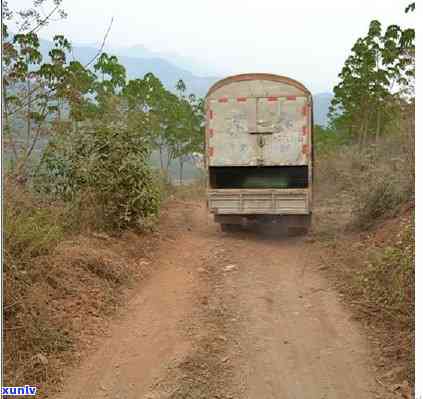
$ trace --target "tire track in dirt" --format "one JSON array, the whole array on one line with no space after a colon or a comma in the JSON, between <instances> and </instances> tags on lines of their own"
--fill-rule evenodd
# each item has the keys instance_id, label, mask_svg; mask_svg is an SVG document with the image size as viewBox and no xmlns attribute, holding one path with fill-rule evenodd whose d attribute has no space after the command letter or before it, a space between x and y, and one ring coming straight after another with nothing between
<instances>
[{"instance_id":1,"label":"tire track in dirt","mask_svg":"<svg viewBox=\"0 0 423 399\"><path fill-rule=\"evenodd\" d=\"M80 368L74 371L63 388L62 399L73 398L86 399L107 398L140 398L145 393L158 374L169 364L177 362L190 350L191 340L182 327L182 321L187 320L194 311L199 287L197 270L203 263L208 254L208 243L201 239L192 230L190 213L199 209L197 204L192 203L190 207L180 206L171 211L165 226L166 234L158 249L151 276L141 283L135 295L122 315L115 322L115 327L110 331L110 335L95 353L84 361Z\"/></svg>"},{"instance_id":2,"label":"tire track in dirt","mask_svg":"<svg viewBox=\"0 0 423 399\"><path fill-rule=\"evenodd\" d=\"M205 208L197 203L182 203L171 209L169 229L173 238L161 244L152 276L139 287L138 293L100 350L84 362L69 380L61 398L87 398L204 399L208 398L271 399L346 399L389 398L376 382L367 344L358 326L340 304L337 297L310 262L314 249L302 239L266 239L254 233L224 234L208 219Z\"/></svg>"},{"instance_id":3,"label":"tire track in dirt","mask_svg":"<svg viewBox=\"0 0 423 399\"><path fill-rule=\"evenodd\" d=\"M250 234L230 237L226 244L233 260L239 267L232 277L232 284L237 287L237 308L240 315L240 339L244 347L238 367L240 378L247 381L242 398L336 399L389 398L389 393L377 384L369 355L370 351L366 340L361 333L359 325L351 320L349 313L340 304L338 298L313 265L314 249L301 238L272 239Z\"/></svg>"},{"instance_id":4,"label":"tire track in dirt","mask_svg":"<svg viewBox=\"0 0 423 399\"><path fill-rule=\"evenodd\" d=\"M232 310L227 304L224 279L224 269L228 263L221 246L217 242L212 248L206 263L199 268L200 278L201 294L197 296L195 310L188 320L184 321L183 329L191 339L191 349L187 352L185 357L168 366L166 374L152 384L151 393L145 398L198 399L235 397L239 391L235 378L235 374L231 358L231 354L237 345L234 335L236 325Z\"/></svg>"}]
</instances>

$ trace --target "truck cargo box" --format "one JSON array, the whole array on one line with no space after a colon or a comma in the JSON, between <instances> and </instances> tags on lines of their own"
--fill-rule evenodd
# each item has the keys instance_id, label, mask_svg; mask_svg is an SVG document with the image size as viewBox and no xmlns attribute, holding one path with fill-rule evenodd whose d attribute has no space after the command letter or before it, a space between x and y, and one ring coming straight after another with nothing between
<instances>
[{"instance_id":1,"label":"truck cargo box","mask_svg":"<svg viewBox=\"0 0 423 399\"><path fill-rule=\"evenodd\" d=\"M217 215L281 215L296 214L309 216L311 212L312 188L312 162L313 158L312 137L312 95L301 83L286 77L268 74L244 74L223 79L212 86L207 94L205 103L207 120L206 127L206 161L208 173L208 204L210 211Z\"/></svg>"}]
</instances>

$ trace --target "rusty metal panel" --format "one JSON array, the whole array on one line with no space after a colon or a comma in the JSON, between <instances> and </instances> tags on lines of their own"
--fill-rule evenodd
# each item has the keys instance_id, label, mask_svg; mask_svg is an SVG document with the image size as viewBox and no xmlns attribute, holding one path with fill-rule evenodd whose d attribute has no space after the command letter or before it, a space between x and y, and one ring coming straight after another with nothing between
<instances>
[{"instance_id":1,"label":"rusty metal panel","mask_svg":"<svg viewBox=\"0 0 423 399\"><path fill-rule=\"evenodd\" d=\"M291 95L302 96L306 97L309 95L299 88L286 82L282 82L265 80L249 80L245 81L235 81L220 87L207 96L208 99L216 99L223 96L232 97L236 98L237 96L256 97L264 97L275 96L277 97Z\"/></svg>"},{"instance_id":2,"label":"rusty metal panel","mask_svg":"<svg viewBox=\"0 0 423 399\"><path fill-rule=\"evenodd\" d=\"M222 189L218 190L208 190L208 206L211 211L216 214L273 214L277 215L288 214L309 214L308 193L308 189L261 189L249 190L243 189L239 190L227 189Z\"/></svg>"},{"instance_id":3,"label":"rusty metal panel","mask_svg":"<svg viewBox=\"0 0 423 399\"><path fill-rule=\"evenodd\" d=\"M263 107L268 109L267 120L272 122L272 134L264 136L263 155L264 165L308 165L308 160L307 154L303 151L303 146L308 144L308 135L303 133L308 131L308 121L303 111L304 107L307 103L307 99L303 97L298 97L294 100L283 97L278 99L278 101L272 101L268 102L262 101Z\"/></svg>"},{"instance_id":4,"label":"rusty metal panel","mask_svg":"<svg viewBox=\"0 0 423 399\"><path fill-rule=\"evenodd\" d=\"M213 148L213 152L209 157L209 166L239 165L254 165L258 156L257 151L256 138L248 133L255 127L255 98L248 98L239 102L237 98L229 98L221 97L218 99L209 101L209 108L212 110L213 116L209 121L209 129L212 129L213 133L208 139L209 148Z\"/></svg>"},{"instance_id":5,"label":"rusty metal panel","mask_svg":"<svg viewBox=\"0 0 423 399\"><path fill-rule=\"evenodd\" d=\"M240 96L234 97L221 96L216 99L208 100L210 118L208 124L209 166L245 166L262 165L266 166L277 165L306 165L308 161L308 138L309 124L304 109L307 105L307 98L301 96L281 97L271 96L260 98Z\"/></svg>"},{"instance_id":6,"label":"rusty metal panel","mask_svg":"<svg viewBox=\"0 0 423 399\"><path fill-rule=\"evenodd\" d=\"M256 119L256 126L255 133L274 133L279 130L280 120L280 102L278 97L272 97L268 98L267 97L263 98L257 98L257 105L256 110L257 114Z\"/></svg>"},{"instance_id":7,"label":"rusty metal panel","mask_svg":"<svg viewBox=\"0 0 423 399\"><path fill-rule=\"evenodd\" d=\"M223 87L233 83L252 81L275 82L284 84L287 86L296 88L298 92L306 96L310 96L311 94L309 90L301 83L291 78L284 76L272 74L264 73L249 73L247 74L241 74L233 76L228 77L217 82L210 88L206 96L207 98L211 98L214 92Z\"/></svg>"}]
</instances>

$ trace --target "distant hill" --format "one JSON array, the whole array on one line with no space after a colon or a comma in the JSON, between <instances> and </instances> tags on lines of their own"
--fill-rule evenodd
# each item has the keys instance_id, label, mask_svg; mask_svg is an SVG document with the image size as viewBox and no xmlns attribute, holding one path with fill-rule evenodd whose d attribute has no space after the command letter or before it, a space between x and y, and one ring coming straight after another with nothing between
<instances>
[{"instance_id":1,"label":"distant hill","mask_svg":"<svg viewBox=\"0 0 423 399\"><path fill-rule=\"evenodd\" d=\"M145 58L122 55L117 54L120 62L126 69L128 79L142 78L146 73L151 72L155 74L169 90L174 90L177 81L181 79L186 83L188 93L193 93L200 96L204 96L210 86L220 78L216 77L200 77L185 69L179 67L162 58L152 57L153 53L144 48ZM98 52L98 48L87 46L73 46L72 52L74 57L83 64L88 63ZM49 51L52 47L52 41L40 40L41 51L43 56L47 57ZM134 51L140 51L141 47L137 47Z\"/></svg>"},{"instance_id":2,"label":"distant hill","mask_svg":"<svg viewBox=\"0 0 423 399\"><path fill-rule=\"evenodd\" d=\"M176 82L180 79L184 80L188 93L195 93L196 95L203 96L207 93L209 87L220 78L211 76L207 77L197 76L188 69L183 68L179 65L185 65L192 68L195 62L190 59L176 54L158 53L150 50L140 44L132 47L122 48L108 49L109 52L118 56L121 63L125 66L128 79L141 78L147 73L152 72L157 76L169 90L174 90ZM324 126L327 124L327 115L330 103L333 96L330 92L324 92L313 95L314 103L314 123ZM88 45L75 45L72 52L74 57L82 63L87 63L97 54L98 50L94 44L92 46ZM40 42L43 56L47 57L48 53L52 46L52 42L42 39ZM201 70L201 66L196 65L194 69ZM174 62L171 62L172 56L174 56ZM166 58L157 57L161 55Z\"/></svg>"},{"instance_id":3,"label":"distant hill","mask_svg":"<svg viewBox=\"0 0 423 399\"><path fill-rule=\"evenodd\" d=\"M172 64L177 67L190 72L199 77L210 76L215 76L219 75L215 68L207 63L203 63L191 57L181 55L176 52L156 52L151 50L140 44L128 47L111 47L107 49L108 52L120 56L125 56L133 58L141 58L145 59L158 58L162 59Z\"/></svg>"}]
</instances>

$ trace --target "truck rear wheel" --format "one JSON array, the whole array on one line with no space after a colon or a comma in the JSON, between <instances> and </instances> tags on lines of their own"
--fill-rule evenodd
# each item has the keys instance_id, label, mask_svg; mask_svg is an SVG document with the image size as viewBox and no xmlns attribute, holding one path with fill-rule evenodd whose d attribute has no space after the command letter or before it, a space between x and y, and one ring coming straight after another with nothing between
<instances>
[{"instance_id":1,"label":"truck rear wheel","mask_svg":"<svg viewBox=\"0 0 423 399\"><path fill-rule=\"evenodd\" d=\"M311 224L311 215L304 215L302 216L296 220L298 222L293 225L288 227L288 235L293 236L307 235Z\"/></svg>"},{"instance_id":2,"label":"truck rear wheel","mask_svg":"<svg viewBox=\"0 0 423 399\"><path fill-rule=\"evenodd\" d=\"M306 227L300 227L294 226L296 227L289 227L288 230L288 236L294 237L296 236L300 236L307 235L308 233L308 228Z\"/></svg>"},{"instance_id":3,"label":"truck rear wheel","mask_svg":"<svg viewBox=\"0 0 423 399\"><path fill-rule=\"evenodd\" d=\"M223 232L235 232L240 231L240 228L241 226L237 224L231 224L221 223L220 225L222 233Z\"/></svg>"}]
</instances>

